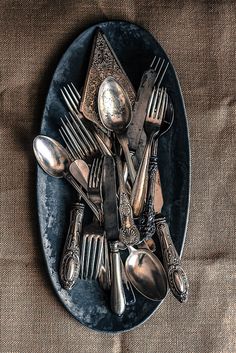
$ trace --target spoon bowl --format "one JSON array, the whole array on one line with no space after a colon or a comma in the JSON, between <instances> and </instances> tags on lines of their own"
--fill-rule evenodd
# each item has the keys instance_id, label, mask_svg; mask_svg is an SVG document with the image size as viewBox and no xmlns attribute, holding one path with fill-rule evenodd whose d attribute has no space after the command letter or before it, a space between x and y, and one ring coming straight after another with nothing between
<instances>
[{"instance_id":1,"label":"spoon bowl","mask_svg":"<svg viewBox=\"0 0 236 353\"><path fill-rule=\"evenodd\" d=\"M165 271L161 263L157 257L150 251L144 248L138 249L133 248L132 246L128 246L129 251L130 253L126 260L125 265L126 272L127 276L134 287L144 296L149 299L154 301L158 301L163 300L167 293L167 279Z\"/></svg>"},{"instance_id":2,"label":"spoon bowl","mask_svg":"<svg viewBox=\"0 0 236 353\"><path fill-rule=\"evenodd\" d=\"M119 84L112 76L108 76L102 83L99 89L98 98L98 105L99 115L102 123L108 130L113 131L117 133L121 133L125 131L130 123L132 118L130 101L127 94Z\"/></svg>"},{"instance_id":3,"label":"spoon bowl","mask_svg":"<svg viewBox=\"0 0 236 353\"><path fill-rule=\"evenodd\" d=\"M33 142L33 148L35 156L39 164L44 171L51 176L58 178L62 178L64 176L64 172L68 170L70 162L69 161L69 156L67 152L63 146L55 140L47 136L41 135L37 135Z\"/></svg>"}]
</instances>

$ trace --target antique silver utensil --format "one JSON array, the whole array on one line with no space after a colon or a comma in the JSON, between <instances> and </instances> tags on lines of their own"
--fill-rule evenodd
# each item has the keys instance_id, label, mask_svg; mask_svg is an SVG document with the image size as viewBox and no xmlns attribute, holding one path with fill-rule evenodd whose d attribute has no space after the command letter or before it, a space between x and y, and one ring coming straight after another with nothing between
<instances>
[{"instance_id":1,"label":"antique silver utensil","mask_svg":"<svg viewBox=\"0 0 236 353\"><path fill-rule=\"evenodd\" d=\"M115 132L118 140L123 149L130 177L132 183L134 183L136 173L130 153L128 145L127 128L131 121L132 117L132 111L130 102L126 92L124 90L113 77L109 76L104 80L99 89L98 98L98 109L100 118L104 126L109 130Z\"/></svg>"},{"instance_id":2,"label":"antique silver utensil","mask_svg":"<svg viewBox=\"0 0 236 353\"><path fill-rule=\"evenodd\" d=\"M114 77L121 86L125 88L132 105L134 103L135 97L135 92L133 87L130 81L116 55L107 39L105 35L100 28L97 28L94 38L93 44L90 57L86 78L83 90L82 98L80 106L80 110L86 118L93 122L95 121L100 122L97 107L97 96L99 88L104 79L108 76Z\"/></svg>"},{"instance_id":3,"label":"antique silver utensil","mask_svg":"<svg viewBox=\"0 0 236 353\"><path fill-rule=\"evenodd\" d=\"M120 230L119 239L120 241L126 245L133 245L139 242L140 240L140 235L138 229L134 223L133 214L128 195L127 194L126 188L124 180L122 165L120 158L117 154L116 156L116 161L117 169L119 180L119 210L121 226Z\"/></svg>"},{"instance_id":4,"label":"antique silver utensil","mask_svg":"<svg viewBox=\"0 0 236 353\"><path fill-rule=\"evenodd\" d=\"M103 209L104 219L104 228L106 232L106 237L109 243L111 258L111 285L110 302L111 310L118 315L122 315L125 310L125 296L124 289L122 281L122 275L121 262L118 243L119 233L119 223L116 190L116 175L115 166L113 158L109 156L105 156L104 158L102 180Z\"/></svg>"},{"instance_id":5,"label":"antique silver utensil","mask_svg":"<svg viewBox=\"0 0 236 353\"><path fill-rule=\"evenodd\" d=\"M131 203L135 217L140 216L143 208L147 192L148 180L148 171L150 155L152 144L153 138L159 134L160 127L165 115L167 105L167 101L168 97L165 88L159 89L154 88L153 93L149 102L147 114L145 120L144 127L147 137L147 141L144 152L142 160L133 187L131 195Z\"/></svg>"},{"instance_id":6,"label":"antique silver utensil","mask_svg":"<svg viewBox=\"0 0 236 353\"><path fill-rule=\"evenodd\" d=\"M72 289L77 280L79 276L80 266L80 246L82 227L82 223L84 212L84 204L76 202L72 207L70 214L70 223L64 247L60 264L60 269L59 271L60 275L60 279L63 287L68 290Z\"/></svg>"},{"instance_id":7,"label":"antique silver utensil","mask_svg":"<svg viewBox=\"0 0 236 353\"><path fill-rule=\"evenodd\" d=\"M149 250L142 248L136 249L128 244L128 249L130 253L125 262L125 267L126 273L128 278L132 284L141 294L149 299L157 301L162 300L166 296L167 292L167 280L165 271L161 263L157 257Z\"/></svg>"},{"instance_id":8,"label":"antique silver utensil","mask_svg":"<svg viewBox=\"0 0 236 353\"><path fill-rule=\"evenodd\" d=\"M70 163L69 170L74 179L78 181L78 183L82 185L87 192L88 184L89 168L87 163L83 160L81 159L77 159Z\"/></svg>"},{"instance_id":9,"label":"antique silver utensil","mask_svg":"<svg viewBox=\"0 0 236 353\"><path fill-rule=\"evenodd\" d=\"M99 275L102 261L102 256L104 252L104 233L99 224L94 220L92 224L90 225L92 234L91 235L89 230L86 235L83 236L83 242L81 256L81 278L88 279L97 279L98 275ZM87 194L90 200L95 204L97 208L101 210L101 214L103 214L101 207L102 200L101 195L101 177L103 161L103 157L95 158L92 163L89 175L88 184Z\"/></svg>"},{"instance_id":10,"label":"antique silver utensil","mask_svg":"<svg viewBox=\"0 0 236 353\"><path fill-rule=\"evenodd\" d=\"M148 104L150 98L153 91L154 85L159 88L168 67L169 63L165 64L165 59L159 58L154 57L149 69L145 71L141 79L141 80L133 109L133 115L132 120L128 128L127 132L129 144L129 149L132 151L137 151L139 144L144 137L142 136L143 130L144 121L146 116Z\"/></svg>"},{"instance_id":11,"label":"antique silver utensil","mask_svg":"<svg viewBox=\"0 0 236 353\"><path fill-rule=\"evenodd\" d=\"M85 137L85 139L90 140L90 142L96 146L99 146L100 150L105 154L111 155L111 152L109 148L106 143L109 143L109 138L105 134L100 131L105 129L104 128L99 119L99 124L95 124L100 126L99 132L96 130L96 126L93 124L93 132L89 131L85 126L83 122L84 118L80 111L81 96L76 88L73 83L71 83L61 89L61 92L67 107L70 113L74 118L73 124L76 125L77 130L82 130L82 134L79 134L81 138ZM100 132L103 136L103 139L99 133Z\"/></svg>"},{"instance_id":12,"label":"antique silver utensil","mask_svg":"<svg viewBox=\"0 0 236 353\"><path fill-rule=\"evenodd\" d=\"M101 221L101 214L94 203L90 201L85 193L75 180L73 178L69 172L70 156L69 158L68 152L64 149L62 145L55 140L47 136L37 135L33 142L33 148L35 156L39 164L44 171L49 175L58 178L64 177L76 190L83 199L91 209L97 218Z\"/></svg>"}]
</instances>

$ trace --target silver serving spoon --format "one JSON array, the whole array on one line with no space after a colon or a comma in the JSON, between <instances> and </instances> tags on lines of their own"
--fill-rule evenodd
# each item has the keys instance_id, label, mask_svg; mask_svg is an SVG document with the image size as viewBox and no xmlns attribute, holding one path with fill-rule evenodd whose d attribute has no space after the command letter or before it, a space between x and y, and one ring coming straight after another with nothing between
<instances>
[{"instance_id":1,"label":"silver serving spoon","mask_svg":"<svg viewBox=\"0 0 236 353\"><path fill-rule=\"evenodd\" d=\"M126 260L125 264L125 268L127 276L130 281L135 288L144 296L149 299L156 301L162 300L166 296L168 287L166 273L163 266L159 260L151 251L143 248L136 249L128 244L129 255Z\"/></svg>"},{"instance_id":2,"label":"silver serving spoon","mask_svg":"<svg viewBox=\"0 0 236 353\"><path fill-rule=\"evenodd\" d=\"M130 177L132 183L134 183L136 172L134 168L133 162L129 151L127 133L127 129L131 121L132 117L132 110L130 102L127 94L119 84L112 76L108 76L102 83L99 89L98 98L98 109L100 118L103 125L109 130L115 132L118 140L123 149Z\"/></svg>"},{"instance_id":3,"label":"silver serving spoon","mask_svg":"<svg viewBox=\"0 0 236 353\"><path fill-rule=\"evenodd\" d=\"M37 135L33 142L33 148L35 156L39 164L44 171L49 175L53 177L60 178L64 177L76 190L79 194L84 200L91 209L100 222L102 218L95 204L89 200L87 196L82 189L74 179L69 171L70 159L68 153L62 145L55 140L47 136Z\"/></svg>"}]
</instances>

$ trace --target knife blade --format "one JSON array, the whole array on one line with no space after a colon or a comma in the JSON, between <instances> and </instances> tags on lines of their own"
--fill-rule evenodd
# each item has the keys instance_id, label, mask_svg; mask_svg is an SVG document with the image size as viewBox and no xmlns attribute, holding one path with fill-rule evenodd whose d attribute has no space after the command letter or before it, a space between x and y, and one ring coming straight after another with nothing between
<instances>
[{"instance_id":1,"label":"knife blade","mask_svg":"<svg viewBox=\"0 0 236 353\"><path fill-rule=\"evenodd\" d=\"M126 302L122 279L122 275L121 262L118 243L119 235L119 222L118 211L116 185L116 172L114 160L111 156L105 156L103 164L102 185L103 204L104 224L107 240L109 241L111 256L111 284L110 303L112 311L118 315L122 315L125 309Z\"/></svg>"}]
</instances>

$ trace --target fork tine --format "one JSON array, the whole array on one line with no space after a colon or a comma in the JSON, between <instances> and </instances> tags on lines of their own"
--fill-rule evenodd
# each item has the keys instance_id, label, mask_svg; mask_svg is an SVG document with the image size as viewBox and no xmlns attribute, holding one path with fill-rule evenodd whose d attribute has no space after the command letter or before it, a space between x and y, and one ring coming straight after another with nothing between
<instances>
[{"instance_id":1,"label":"fork tine","mask_svg":"<svg viewBox=\"0 0 236 353\"><path fill-rule=\"evenodd\" d=\"M81 151L80 146L78 146L74 143L72 143L73 136L71 136L71 132L68 129L64 121L62 122L63 126L61 128L62 133L62 138L64 139L66 146L70 146L69 149L73 151L74 151L75 159L80 158L82 158L84 154L82 150Z\"/></svg>"},{"instance_id":2,"label":"fork tine","mask_svg":"<svg viewBox=\"0 0 236 353\"><path fill-rule=\"evenodd\" d=\"M99 161L97 174L96 183L95 187L99 187L99 185L101 181L101 177L103 162L103 157L99 158Z\"/></svg>"},{"instance_id":3,"label":"fork tine","mask_svg":"<svg viewBox=\"0 0 236 353\"><path fill-rule=\"evenodd\" d=\"M157 119L158 118L162 121L164 114L166 105L166 101L167 97L166 88L163 93L163 98L160 105L160 111L159 118L158 116L157 118L157 113L156 115Z\"/></svg>"},{"instance_id":4,"label":"fork tine","mask_svg":"<svg viewBox=\"0 0 236 353\"><path fill-rule=\"evenodd\" d=\"M66 120L68 125L67 125L68 127L71 131L75 138L75 140L79 145L84 152L85 156L87 154L89 154L89 150L85 142L84 141L83 135L79 132L81 131L76 131L74 127L67 116L65 116Z\"/></svg>"},{"instance_id":5,"label":"fork tine","mask_svg":"<svg viewBox=\"0 0 236 353\"><path fill-rule=\"evenodd\" d=\"M63 119L61 119L64 129L67 133L68 137L68 139L73 147L76 152L77 150L78 155L82 155L81 154L84 156L86 152L82 148L81 143L80 145L77 141L79 140L77 134L75 133L74 135L74 131L70 129L70 128L65 122ZM65 118L68 122L68 119L66 115L65 114Z\"/></svg>"},{"instance_id":6,"label":"fork tine","mask_svg":"<svg viewBox=\"0 0 236 353\"><path fill-rule=\"evenodd\" d=\"M97 279L100 270L102 257L104 244L104 234L103 236L99 236L98 242L99 241L97 254L95 255L97 255L97 259L95 271L94 270L93 268L94 278L95 279Z\"/></svg>"},{"instance_id":7,"label":"fork tine","mask_svg":"<svg viewBox=\"0 0 236 353\"><path fill-rule=\"evenodd\" d=\"M157 102L159 94L160 93L158 89L156 89L156 90L153 101L152 109L150 113L150 116L153 117L155 112Z\"/></svg>"},{"instance_id":8,"label":"fork tine","mask_svg":"<svg viewBox=\"0 0 236 353\"><path fill-rule=\"evenodd\" d=\"M93 187L93 178L95 170L95 163L96 159L93 160L93 161L89 175L89 178L88 187L91 188Z\"/></svg>"},{"instance_id":9,"label":"fork tine","mask_svg":"<svg viewBox=\"0 0 236 353\"><path fill-rule=\"evenodd\" d=\"M66 135L64 131L63 126L60 130L59 128L59 132L66 146L67 150L68 150L71 157L73 157L70 159L75 160L76 158L76 154L72 147L72 145L71 147L69 143L68 143Z\"/></svg>"},{"instance_id":10,"label":"fork tine","mask_svg":"<svg viewBox=\"0 0 236 353\"><path fill-rule=\"evenodd\" d=\"M72 86L75 93L75 95L76 95L78 100L81 101L81 96L76 88L73 83L74 82L71 82L71 86Z\"/></svg>"},{"instance_id":11,"label":"fork tine","mask_svg":"<svg viewBox=\"0 0 236 353\"><path fill-rule=\"evenodd\" d=\"M157 100L157 104L154 111L153 110L153 115L152 117L156 119L156 118L159 119L160 113L159 114L160 110L161 105L162 107L163 100L164 88L161 88L158 101Z\"/></svg>"},{"instance_id":12,"label":"fork tine","mask_svg":"<svg viewBox=\"0 0 236 353\"><path fill-rule=\"evenodd\" d=\"M72 97L71 98L73 97L74 104L76 105L76 109L79 105L80 100L78 99L70 85L71 84L67 84L67 87L70 92Z\"/></svg>"},{"instance_id":13,"label":"fork tine","mask_svg":"<svg viewBox=\"0 0 236 353\"><path fill-rule=\"evenodd\" d=\"M156 56L155 55L150 65L150 69L152 69L156 60Z\"/></svg>"},{"instance_id":14,"label":"fork tine","mask_svg":"<svg viewBox=\"0 0 236 353\"><path fill-rule=\"evenodd\" d=\"M74 127L79 134L82 139L84 144L88 146L86 147L90 150L91 154L94 150L94 148L96 149L98 148L93 146L95 145L92 145L92 140L91 136L88 131L85 127L81 120L79 118L75 118L72 114L69 113ZM87 139L85 138L86 136L87 138Z\"/></svg>"},{"instance_id":15,"label":"fork tine","mask_svg":"<svg viewBox=\"0 0 236 353\"><path fill-rule=\"evenodd\" d=\"M90 260L89 262L90 258L91 248L94 235L95 234L90 234L87 239L86 249L87 249L86 253L86 257L85 262L86 260L85 269L84 279L87 279L88 278L89 270Z\"/></svg>"},{"instance_id":16,"label":"fork tine","mask_svg":"<svg viewBox=\"0 0 236 353\"><path fill-rule=\"evenodd\" d=\"M92 240L92 244L91 245L92 249L92 253L90 263L90 272L88 277L90 278L88 279L92 279L93 278L94 268L96 256L97 248L99 237L99 235L95 235Z\"/></svg>"},{"instance_id":17,"label":"fork tine","mask_svg":"<svg viewBox=\"0 0 236 353\"><path fill-rule=\"evenodd\" d=\"M165 60L164 58L161 66L159 70L156 78L154 82L155 85L157 82L157 89L158 88L159 88L166 72L169 65L169 63L168 61L162 73L160 78L159 77L161 70L164 64ZM157 81L158 80L158 84ZM159 81L158 79L159 78Z\"/></svg>"},{"instance_id":18,"label":"fork tine","mask_svg":"<svg viewBox=\"0 0 236 353\"><path fill-rule=\"evenodd\" d=\"M77 114L78 112L78 110L68 91L65 86L61 90L62 95L69 110L72 114Z\"/></svg>"},{"instance_id":19,"label":"fork tine","mask_svg":"<svg viewBox=\"0 0 236 353\"><path fill-rule=\"evenodd\" d=\"M160 56L155 66L154 71L157 71L158 66L161 60ZM162 62L158 72L157 75L158 76L163 64L165 63L163 62ZM164 59L163 60L164 62Z\"/></svg>"},{"instance_id":20,"label":"fork tine","mask_svg":"<svg viewBox=\"0 0 236 353\"><path fill-rule=\"evenodd\" d=\"M155 87L154 87L149 101L147 110L146 117L149 117L150 115L150 113L151 109L154 96L155 91Z\"/></svg>"}]
</instances>

